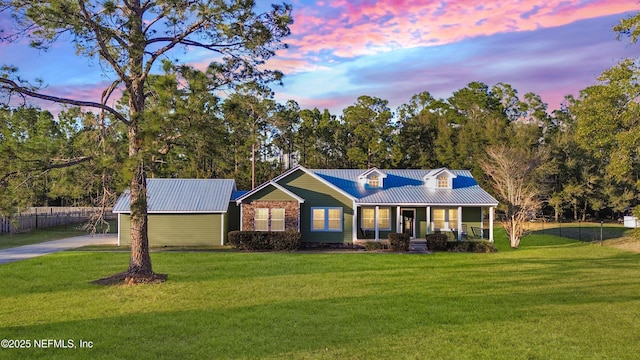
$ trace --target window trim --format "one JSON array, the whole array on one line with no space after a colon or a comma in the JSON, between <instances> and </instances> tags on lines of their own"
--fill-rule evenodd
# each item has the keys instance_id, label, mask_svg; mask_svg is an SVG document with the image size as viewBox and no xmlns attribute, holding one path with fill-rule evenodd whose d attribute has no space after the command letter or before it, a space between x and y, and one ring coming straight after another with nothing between
<instances>
[{"instance_id":1,"label":"window trim","mask_svg":"<svg viewBox=\"0 0 640 360\"><path fill-rule=\"evenodd\" d=\"M450 188L450 180L448 175L444 174L441 174L436 177L437 187L438 188Z\"/></svg>"},{"instance_id":2,"label":"window trim","mask_svg":"<svg viewBox=\"0 0 640 360\"><path fill-rule=\"evenodd\" d=\"M310 212L310 232L342 232L344 228L344 222L343 207L311 207ZM340 225L339 229L330 229L329 224L330 224L329 211L332 210L340 210ZM315 210L324 210L324 225L323 229L319 229L314 228L314 214Z\"/></svg>"},{"instance_id":3,"label":"window trim","mask_svg":"<svg viewBox=\"0 0 640 360\"><path fill-rule=\"evenodd\" d=\"M431 219L433 230L438 229L447 231L452 229L456 229L458 225L458 209L453 207L433 207L432 210L432 215ZM436 211L443 211L443 220L436 219ZM442 221L442 227L437 229L436 224L439 221ZM451 219L454 218L454 221Z\"/></svg>"},{"instance_id":4,"label":"window trim","mask_svg":"<svg viewBox=\"0 0 640 360\"><path fill-rule=\"evenodd\" d=\"M281 232L286 230L286 209L282 208L271 208L270 211L269 223L269 227L270 231ZM282 224L282 229L273 230L273 218L274 220L273 214L273 210L281 210L282 212L282 220L281 218Z\"/></svg>"},{"instance_id":5,"label":"window trim","mask_svg":"<svg viewBox=\"0 0 640 360\"><path fill-rule=\"evenodd\" d=\"M360 216L360 225L362 229L367 230L375 230L375 207L361 207ZM379 211L384 209L388 210L388 227L380 227L380 216L378 216L378 230L385 231L392 231L392 213L390 207L379 207ZM374 219L373 227L366 227L364 223L364 209L373 210L374 214L373 221Z\"/></svg>"},{"instance_id":6,"label":"window trim","mask_svg":"<svg viewBox=\"0 0 640 360\"><path fill-rule=\"evenodd\" d=\"M281 232L286 230L286 209L282 208L267 208L261 207L254 209L254 221L253 225L254 231L268 232L270 231ZM282 230L274 230L272 222L273 218L273 210L282 210L283 215L282 222L283 226ZM258 210L267 210L267 219L259 219L262 221L266 221L266 230L258 230L256 225L258 220L257 218Z\"/></svg>"},{"instance_id":7,"label":"window trim","mask_svg":"<svg viewBox=\"0 0 640 360\"><path fill-rule=\"evenodd\" d=\"M270 227L270 213L269 208L266 208L263 207L259 208L255 208L254 211L254 223L253 225L254 231L265 231L269 231ZM258 219L258 216L259 210L266 210L266 219ZM259 230L257 226L259 220L261 222L266 222L266 229L264 230L261 229Z\"/></svg>"},{"instance_id":8,"label":"window trim","mask_svg":"<svg viewBox=\"0 0 640 360\"><path fill-rule=\"evenodd\" d=\"M381 179L379 175L373 174L369 176L368 180L368 184L370 188L378 188L382 187L381 184Z\"/></svg>"}]
</instances>

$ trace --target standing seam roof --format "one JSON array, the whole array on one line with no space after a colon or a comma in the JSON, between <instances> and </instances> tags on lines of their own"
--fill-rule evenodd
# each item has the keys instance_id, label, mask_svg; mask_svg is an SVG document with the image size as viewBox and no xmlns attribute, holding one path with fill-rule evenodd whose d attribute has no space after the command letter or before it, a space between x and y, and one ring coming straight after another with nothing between
<instances>
[{"instance_id":1,"label":"standing seam roof","mask_svg":"<svg viewBox=\"0 0 640 360\"><path fill-rule=\"evenodd\" d=\"M219 212L226 212L235 190L235 181L231 179L147 179L147 200L149 213L168 212L182 212L186 213L193 212L208 213ZM121 195L113 209L114 212L129 212L130 194L128 189Z\"/></svg>"},{"instance_id":2,"label":"standing seam roof","mask_svg":"<svg viewBox=\"0 0 640 360\"><path fill-rule=\"evenodd\" d=\"M358 176L366 170L358 169L345 169L341 170L327 169L310 170L325 180L342 189L356 198L356 203L367 204L390 204L394 203L407 204L473 205L497 205L498 201L478 185L476 181L468 170L448 170L457 177L453 179L453 189L431 189L426 187L424 183L424 177L445 170L443 168L434 170L420 170L416 169L380 170L388 176L384 179L383 188L369 188L365 185L358 182Z\"/></svg>"}]
</instances>

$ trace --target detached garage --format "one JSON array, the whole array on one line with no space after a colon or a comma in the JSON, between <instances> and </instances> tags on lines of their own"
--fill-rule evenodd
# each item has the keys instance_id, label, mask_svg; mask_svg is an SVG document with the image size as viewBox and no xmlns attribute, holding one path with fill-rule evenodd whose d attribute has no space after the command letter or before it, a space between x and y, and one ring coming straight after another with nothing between
<instances>
[{"instance_id":1,"label":"detached garage","mask_svg":"<svg viewBox=\"0 0 640 360\"><path fill-rule=\"evenodd\" d=\"M148 222L149 246L194 246L221 245L225 243L228 232L239 229L239 210L234 200L238 193L236 189L234 180L226 179L147 179L147 188ZM118 245L130 245L130 201L129 192L125 191L120 197L114 207L113 212L118 214Z\"/></svg>"}]
</instances>

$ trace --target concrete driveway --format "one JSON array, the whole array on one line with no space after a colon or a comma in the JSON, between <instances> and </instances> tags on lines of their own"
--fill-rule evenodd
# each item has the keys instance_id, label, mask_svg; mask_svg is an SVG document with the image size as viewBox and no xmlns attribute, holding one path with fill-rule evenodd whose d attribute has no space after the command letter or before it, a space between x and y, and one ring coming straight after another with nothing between
<instances>
[{"instance_id":1,"label":"concrete driveway","mask_svg":"<svg viewBox=\"0 0 640 360\"><path fill-rule=\"evenodd\" d=\"M31 258L44 255L66 250L91 245L112 244L117 245L117 234L98 234L96 235L85 235L35 244L22 246L0 250L0 264Z\"/></svg>"}]
</instances>

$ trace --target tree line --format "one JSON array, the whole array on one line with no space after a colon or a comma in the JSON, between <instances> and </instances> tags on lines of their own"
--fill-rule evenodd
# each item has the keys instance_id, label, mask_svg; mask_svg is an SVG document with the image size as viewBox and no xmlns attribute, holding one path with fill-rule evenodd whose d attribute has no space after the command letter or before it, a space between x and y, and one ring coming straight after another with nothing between
<instances>
[{"instance_id":1,"label":"tree line","mask_svg":"<svg viewBox=\"0 0 640 360\"><path fill-rule=\"evenodd\" d=\"M598 84L581 90L578 97L567 96L560 109L550 111L538 94L527 93L522 97L510 84L500 83L491 86L473 81L444 100L436 98L426 91L415 95L392 111L387 100L371 96L361 96L339 114L332 114L329 110L303 109L294 101L276 103L272 89L256 82L242 84L224 98L209 90L215 78L193 68L164 63L165 74L149 76L144 124L139 129L149 160L148 177L233 178L240 189L250 189L298 164L311 168L438 168L470 169L482 186L491 186L481 166L486 159L488 149L503 145L517 150L522 154L537 154L546 160L536 170L535 181L541 190L548 214L557 220L563 217L584 221L588 215L618 217L636 204L640 184L638 154L640 142L638 102L640 69L634 60L624 60L598 77ZM112 200L128 185L127 148L129 141L126 127L120 122L75 107L66 109L55 118L50 112L33 107L7 108L0 109L1 132L0 137L0 184L5 194L0 201L5 211L19 207L58 205L93 205ZM118 106L126 106L129 100L126 91Z\"/></svg>"}]
</instances>

